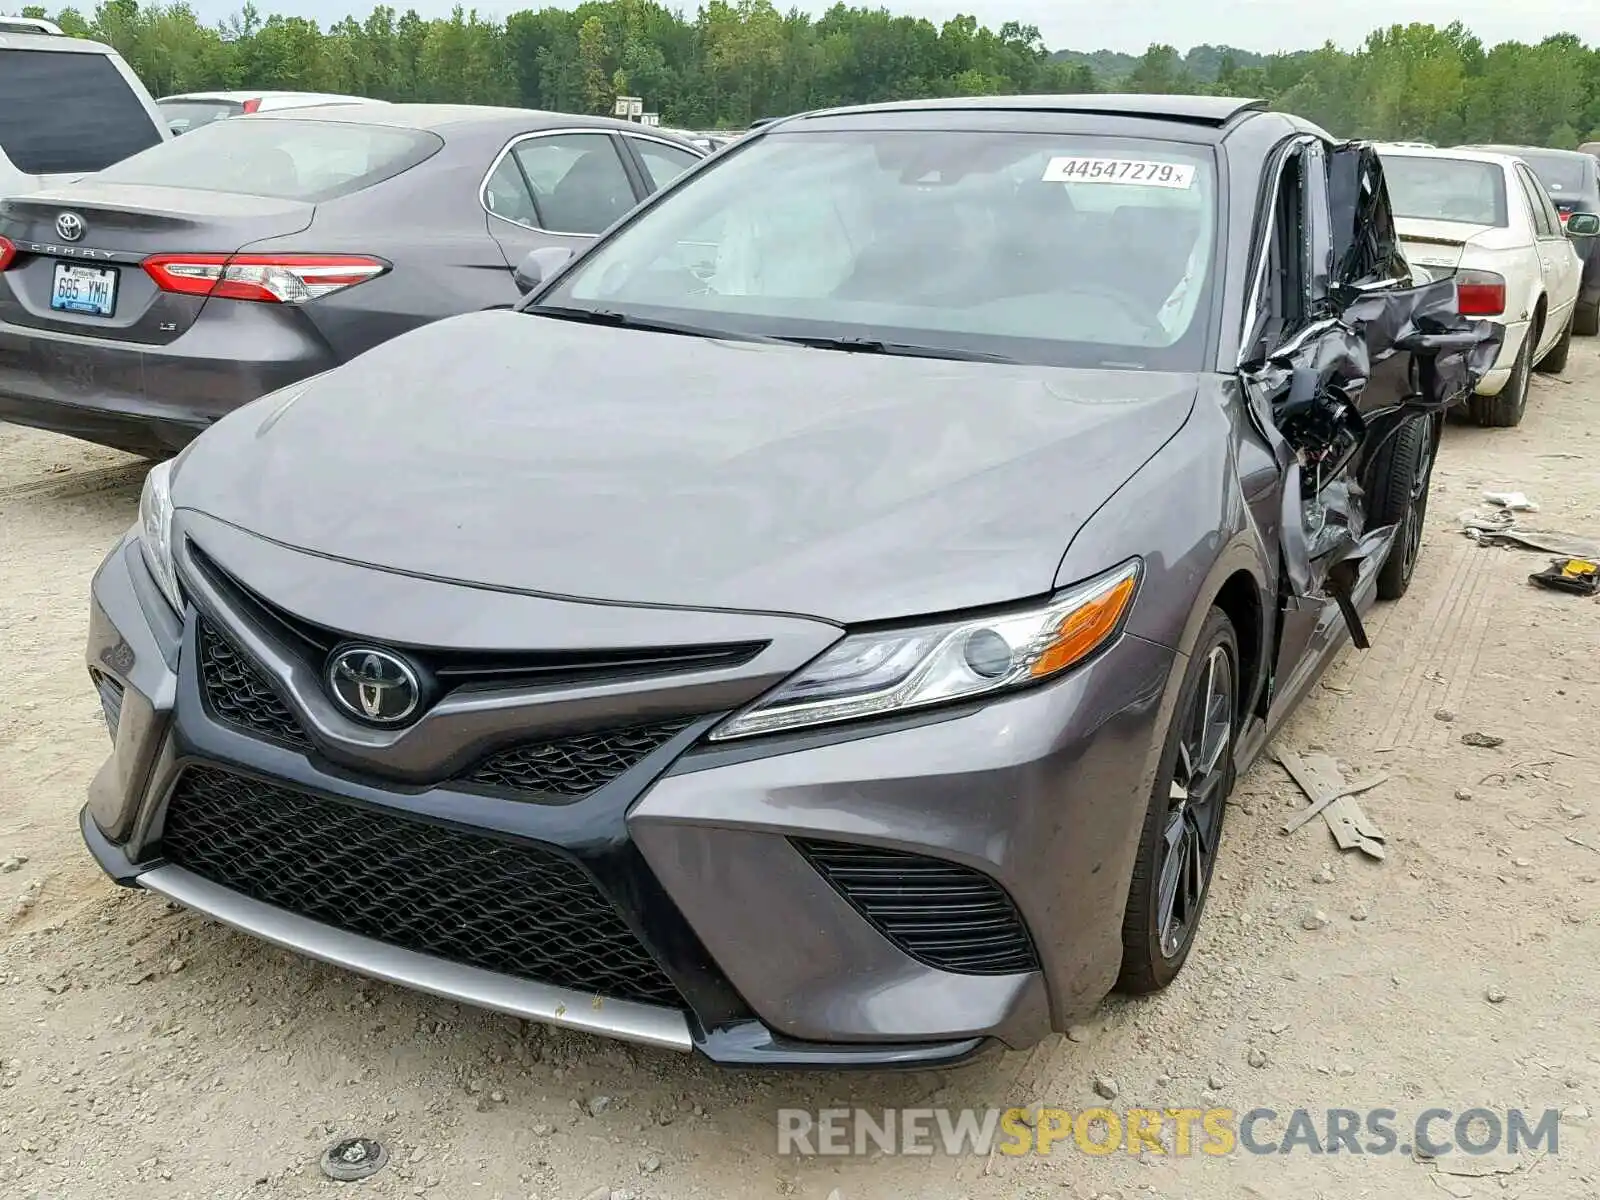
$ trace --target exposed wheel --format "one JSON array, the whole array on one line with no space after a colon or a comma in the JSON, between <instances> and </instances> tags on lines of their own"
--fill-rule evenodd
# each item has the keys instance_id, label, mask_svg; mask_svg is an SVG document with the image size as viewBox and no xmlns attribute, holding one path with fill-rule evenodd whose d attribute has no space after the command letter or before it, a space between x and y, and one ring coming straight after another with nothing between
<instances>
[{"instance_id":1,"label":"exposed wheel","mask_svg":"<svg viewBox=\"0 0 1600 1200\"><path fill-rule=\"evenodd\" d=\"M1572 328L1574 333L1581 336L1591 336L1600 335L1600 300L1596 300L1593 304L1585 305L1581 303L1575 308Z\"/></svg>"},{"instance_id":2,"label":"exposed wheel","mask_svg":"<svg viewBox=\"0 0 1600 1200\"><path fill-rule=\"evenodd\" d=\"M1488 427L1512 427L1519 424L1525 412L1530 379L1530 361L1541 331L1535 324L1529 328L1506 383L1496 396L1475 395L1471 397L1469 410L1472 418L1478 425Z\"/></svg>"},{"instance_id":3,"label":"exposed wheel","mask_svg":"<svg viewBox=\"0 0 1600 1200\"><path fill-rule=\"evenodd\" d=\"M1233 753L1239 694L1238 643L1230 620L1219 608L1210 609L1183 680L1148 807L1123 924L1123 960L1117 988L1130 993L1147 993L1166 987L1180 971L1190 951L1209 891L1227 802L1234 780Z\"/></svg>"},{"instance_id":4,"label":"exposed wheel","mask_svg":"<svg viewBox=\"0 0 1600 1200\"><path fill-rule=\"evenodd\" d=\"M1571 317L1560 337L1545 358L1535 365L1534 370L1548 374L1558 374L1564 370L1568 360L1573 332Z\"/></svg>"},{"instance_id":5,"label":"exposed wheel","mask_svg":"<svg viewBox=\"0 0 1600 1200\"><path fill-rule=\"evenodd\" d=\"M1435 420L1424 415L1410 419L1381 446L1368 475L1370 499L1366 525L1373 529L1394 523L1398 528L1388 556L1377 577L1377 596L1384 600L1397 600L1407 592L1420 553L1438 433Z\"/></svg>"}]
</instances>

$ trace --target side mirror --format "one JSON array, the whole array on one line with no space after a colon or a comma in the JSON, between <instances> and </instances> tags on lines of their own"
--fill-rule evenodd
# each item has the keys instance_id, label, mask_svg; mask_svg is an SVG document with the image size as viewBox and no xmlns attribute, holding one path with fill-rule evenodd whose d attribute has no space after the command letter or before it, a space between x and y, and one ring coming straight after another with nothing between
<instances>
[{"instance_id":1,"label":"side mirror","mask_svg":"<svg viewBox=\"0 0 1600 1200\"><path fill-rule=\"evenodd\" d=\"M1579 212L1570 214L1566 222L1566 231L1568 236L1574 238L1588 238L1600 235L1600 214Z\"/></svg>"},{"instance_id":2,"label":"side mirror","mask_svg":"<svg viewBox=\"0 0 1600 1200\"><path fill-rule=\"evenodd\" d=\"M530 293L551 277L573 257L573 251L565 247L542 247L528 253L514 272L514 281L519 290L525 295Z\"/></svg>"}]
</instances>

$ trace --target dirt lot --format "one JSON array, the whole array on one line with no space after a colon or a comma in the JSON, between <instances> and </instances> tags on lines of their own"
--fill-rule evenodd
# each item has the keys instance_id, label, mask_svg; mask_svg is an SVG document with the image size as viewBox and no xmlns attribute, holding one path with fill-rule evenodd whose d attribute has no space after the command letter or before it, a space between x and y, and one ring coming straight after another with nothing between
<instances>
[{"instance_id":1,"label":"dirt lot","mask_svg":"<svg viewBox=\"0 0 1600 1200\"><path fill-rule=\"evenodd\" d=\"M1600 603L1529 587L1542 555L1478 548L1456 532L1454 516L1485 488L1521 488L1543 504L1540 523L1600 537L1600 349L1583 342L1562 379L1539 378L1526 423L1515 431L1452 427L1438 468L1426 550L1411 596L1374 616L1372 651L1346 653L1284 735L1288 744L1337 752L1348 774L1390 773L1361 803L1389 835L1387 862L1340 856L1320 821L1286 838L1277 825L1300 800L1276 764L1261 764L1241 783L1202 940L1178 986L1154 1001L1109 1001L1087 1026L1025 1054L1001 1054L960 1070L900 1075L725 1074L690 1059L550 1031L397 990L281 953L103 879L80 846L74 820L107 739L81 660L87 583L106 546L134 519L142 464L81 444L0 426L0 1064L0 1197L295 1197L326 1193L520 1200L735 1198L1218 1198L1498 1196L1547 1200L1600 1195L1600 802L1592 782L1600 766ZM1118 1106L1349 1109L1563 1109L1559 1154L1487 1160L1497 1173L1461 1176L1410 1156L1131 1156L778 1158L774 1119L778 1107L1092 1105L1097 1080ZM316 1165L324 1146L344 1132L370 1133L392 1148L391 1165L363 1184L326 1183ZM1463 746L1469 731L1505 739L1496 749Z\"/></svg>"}]
</instances>

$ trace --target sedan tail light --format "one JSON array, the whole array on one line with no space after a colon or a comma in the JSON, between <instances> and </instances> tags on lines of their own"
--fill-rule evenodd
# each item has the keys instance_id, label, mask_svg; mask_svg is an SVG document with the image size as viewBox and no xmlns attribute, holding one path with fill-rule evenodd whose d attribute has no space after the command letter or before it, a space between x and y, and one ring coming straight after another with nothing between
<instances>
[{"instance_id":1,"label":"sedan tail light","mask_svg":"<svg viewBox=\"0 0 1600 1200\"><path fill-rule=\"evenodd\" d=\"M1456 274L1459 313L1464 316L1487 317L1500 315L1505 311L1506 289L1505 277L1497 273L1479 270L1463 270Z\"/></svg>"},{"instance_id":2,"label":"sedan tail light","mask_svg":"<svg viewBox=\"0 0 1600 1200\"><path fill-rule=\"evenodd\" d=\"M142 265L160 289L171 293L271 303L301 304L372 279L390 269L387 261L365 256L218 254L162 254L146 258Z\"/></svg>"},{"instance_id":3,"label":"sedan tail light","mask_svg":"<svg viewBox=\"0 0 1600 1200\"><path fill-rule=\"evenodd\" d=\"M0 271L4 271L9 267L16 256L17 252L15 245L7 238L0 236Z\"/></svg>"}]
</instances>

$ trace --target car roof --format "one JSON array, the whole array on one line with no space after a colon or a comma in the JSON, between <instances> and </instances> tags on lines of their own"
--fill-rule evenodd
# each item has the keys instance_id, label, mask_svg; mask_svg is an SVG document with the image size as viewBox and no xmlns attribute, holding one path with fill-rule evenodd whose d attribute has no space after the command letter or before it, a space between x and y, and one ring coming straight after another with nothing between
<instances>
[{"instance_id":1,"label":"car roof","mask_svg":"<svg viewBox=\"0 0 1600 1200\"><path fill-rule=\"evenodd\" d=\"M1082 94L983 96L901 101L835 108L801 115L805 117L905 112L1026 112L1136 117L1198 124L1221 128L1247 113L1266 111L1268 103L1264 99L1215 96L1086 93Z\"/></svg>"},{"instance_id":2,"label":"car roof","mask_svg":"<svg viewBox=\"0 0 1600 1200\"><path fill-rule=\"evenodd\" d=\"M1392 143L1374 143L1381 157L1409 157L1482 162L1509 168L1522 160L1518 154L1467 147L1460 147L1444 149Z\"/></svg>"},{"instance_id":3,"label":"car roof","mask_svg":"<svg viewBox=\"0 0 1600 1200\"><path fill-rule=\"evenodd\" d=\"M52 36L63 36L62 31L58 25L47 20L32 17L0 15L0 32L31 33Z\"/></svg>"},{"instance_id":4,"label":"car roof","mask_svg":"<svg viewBox=\"0 0 1600 1200\"><path fill-rule=\"evenodd\" d=\"M76 37L55 34L14 32L7 28L0 28L0 47L33 51L43 51L100 55L116 55L114 48L106 44Z\"/></svg>"},{"instance_id":5,"label":"car roof","mask_svg":"<svg viewBox=\"0 0 1600 1200\"><path fill-rule=\"evenodd\" d=\"M330 101L360 101L370 103L387 103L372 98L333 93L309 92L286 90L234 90L230 91L205 91L175 94L160 97L156 103L171 101L245 101L253 99L278 99L289 98L320 99Z\"/></svg>"},{"instance_id":6,"label":"car roof","mask_svg":"<svg viewBox=\"0 0 1600 1200\"><path fill-rule=\"evenodd\" d=\"M1491 144L1476 145L1460 147L1460 149L1472 149L1518 157L1535 156L1584 160L1593 157L1580 151L1544 147Z\"/></svg>"},{"instance_id":7,"label":"car roof","mask_svg":"<svg viewBox=\"0 0 1600 1200\"><path fill-rule=\"evenodd\" d=\"M502 127L507 131L547 129L591 129L630 132L692 147L693 143L667 130L609 118L520 108L458 104L373 103L369 104L347 104L281 109L240 116L233 120L323 120L439 132L469 128L492 130Z\"/></svg>"}]
</instances>

